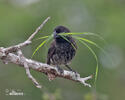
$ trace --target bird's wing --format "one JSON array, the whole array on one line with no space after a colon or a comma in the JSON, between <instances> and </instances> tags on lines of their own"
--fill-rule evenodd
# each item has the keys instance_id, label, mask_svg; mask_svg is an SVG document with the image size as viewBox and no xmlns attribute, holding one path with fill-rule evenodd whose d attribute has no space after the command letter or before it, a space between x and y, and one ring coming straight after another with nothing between
<instances>
[{"instance_id":1,"label":"bird's wing","mask_svg":"<svg viewBox=\"0 0 125 100\"><path fill-rule=\"evenodd\" d=\"M51 44L50 48L48 50L47 60L47 64L51 65L49 64L51 64L50 58L51 59L53 54L54 54L56 48L55 47L55 42L54 40Z\"/></svg>"}]
</instances>

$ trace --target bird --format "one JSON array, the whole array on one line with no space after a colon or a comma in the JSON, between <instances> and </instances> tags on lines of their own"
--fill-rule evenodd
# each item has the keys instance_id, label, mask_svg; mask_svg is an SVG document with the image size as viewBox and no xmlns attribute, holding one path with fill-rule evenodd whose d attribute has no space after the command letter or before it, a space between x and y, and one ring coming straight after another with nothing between
<instances>
[{"instance_id":1,"label":"bird","mask_svg":"<svg viewBox=\"0 0 125 100\"><path fill-rule=\"evenodd\" d=\"M61 33L70 33L70 31L67 27L63 26L58 26L54 29L53 34L53 41L52 41L48 50L47 59L47 63L48 65L52 65L56 66L58 70L62 73L63 73L63 69L59 66L63 66L62 65L66 67L69 70L73 72L77 72L73 70L69 65L71 62L71 61L74 57L76 53L77 47L75 40L71 35L66 35L63 37L62 38Z\"/></svg>"}]
</instances>

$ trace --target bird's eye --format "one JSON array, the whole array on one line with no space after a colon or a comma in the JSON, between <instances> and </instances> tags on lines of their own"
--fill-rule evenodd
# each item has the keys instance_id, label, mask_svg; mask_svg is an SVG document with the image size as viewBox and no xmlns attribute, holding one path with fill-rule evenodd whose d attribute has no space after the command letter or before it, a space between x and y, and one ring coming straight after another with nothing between
<instances>
[{"instance_id":1,"label":"bird's eye","mask_svg":"<svg viewBox=\"0 0 125 100\"><path fill-rule=\"evenodd\" d=\"M55 31L57 32L55 33L60 33L62 31L59 29Z\"/></svg>"}]
</instances>

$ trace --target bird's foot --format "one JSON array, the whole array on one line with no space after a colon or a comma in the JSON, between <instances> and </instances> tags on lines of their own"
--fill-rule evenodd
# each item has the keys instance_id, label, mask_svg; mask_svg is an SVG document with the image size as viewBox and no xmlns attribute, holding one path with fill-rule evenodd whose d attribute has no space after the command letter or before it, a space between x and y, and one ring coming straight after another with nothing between
<instances>
[{"instance_id":1,"label":"bird's foot","mask_svg":"<svg viewBox=\"0 0 125 100\"><path fill-rule=\"evenodd\" d=\"M75 70L74 70L71 71L76 74L75 75L77 78L78 74Z\"/></svg>"},{"instance_id":2,"label":"bird's foot","mask_svg":"<svg viewBox=\"0 0 125 100\"><path fill-rule=\"evenodd\" d=\"M59 72L59 73L63 74L64 72L64 70L58 66L57 67L57 68Z\"/></svg>"},{"instance_id":3,"label":"bird's foot","mask_svg":"<svg viewBox=\"0 0 125 100\"><path fill-rule=\"evenodd\" d=\"M64 65L72 72L75 73L76 76L79 74L69 66L68 65Z\"/></svg>"}]
</instances>

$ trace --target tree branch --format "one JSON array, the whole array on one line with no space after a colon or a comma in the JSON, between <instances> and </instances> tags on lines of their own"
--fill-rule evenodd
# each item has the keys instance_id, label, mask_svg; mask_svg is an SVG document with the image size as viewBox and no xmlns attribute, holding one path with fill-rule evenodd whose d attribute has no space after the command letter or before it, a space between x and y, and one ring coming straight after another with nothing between
<instances>
[{"instance_id":1,"label":"tree branch","mask_svg":"<svg viewBox=\"0 0 125 100\"><path fill-rule=\"evenodd\" d=\"M46 24L46 22L51 18L49 17L44 20L44 21L36 30L27 40L27 41L31 41L38 32L43 28L44 24Z\"/></svg>"},{"instance_id":2,"label":"tree branch","mask_svg":"<svg viewBox=\"0 0 125 100\"><path fill-rule=\"evenodd\" d=\"M22 43L20 43L20 44L8 47L9 48L0 47L0 58L5 64L12 63L13 63L20 66L25 68L26 72L27 75L29 79L31 79L33 83L34 83L37 88L41 88L42 87L31 74L30 71L30 69L32 69L36 71L41 72L47 75L50 81L51 80L52 80L56 78L56 77L60 77L71 80L82 83L83 84L86 86L91 87L91 85L86 83L85 81L86 81L92 78L92 76L84 77L86 78L81 78L79 73L77 73L70 71L64 70L63 73L60 73L60 71L58 71L58 68L48 65L45 63L40 62L30 59L29 59L25 57L24 56L21 51L21 48L30 44L32 39L33 39L36 34L42 29L45 24L50 18L49 16L35 31L27 40ZM13 53L16 52L17 54Z\"/></svg>"}]
</instances>

